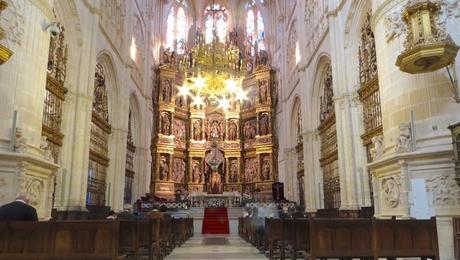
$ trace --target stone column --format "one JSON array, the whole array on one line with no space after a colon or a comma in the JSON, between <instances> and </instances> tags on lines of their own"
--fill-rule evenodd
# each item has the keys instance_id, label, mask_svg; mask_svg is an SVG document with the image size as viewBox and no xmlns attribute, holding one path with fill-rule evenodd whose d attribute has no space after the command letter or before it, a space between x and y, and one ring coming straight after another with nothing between
<instances>
[{"instance_id":1,"label":"stone column","mask_svg":"<svg viewBox=\"0 0 460 260\"><path fill-rule=\"evenodd\" d=\"M424 179L426 190L431 193L428 205L432 205L435 215L439 219L460 215L460 204L458 200L458 193L460 189L457 185L451 185L454 177L454 165L452 161L452 149L451 138L448 125L460 121L460 105L454 101L451 83L445 69L415 75L402 72L394 65L398 55L405 50L403 45L406 35L405 26L401 20L401 12L403 8L404 1L373 1L373 14L372 25L375 37L379 75L380 95L383 120L383 130L385 153L381 159L369 165L373 173L373 181L376 187L382 186L390 178L402 181L396 186L379 192L377 198L382 202L377 213L379 216L396 215L392 212L397 212L399 217L406 217L410 212L409 197L411 193L411 179ZM452 228L451 223L443 220L443 227L438 229L438 235L440 243L440 259L454 259ZM460 44L460 34L454 29L459 27L460 22L451 11L444 10L447 15L446 23L449 32L456 43ZM388 203L389 198L395 198L394 194L399 195L399 199L393 203ZM452 72L459 69L459 57L457 61ZM413 112L414 118L410 119ZM442 8L448 8L444 4ZM452 11L457 8L451 7Z\"/></svg>"},{"instance_id":2,"label":"stone column","mask_svg":"<svg viewBox=\"0 0 460 260\"><path fill-rule=\"evenodd\" d=\"M360 115L352 107L353 103L352 98L357 94L352 92L349 88L346 76L347 74L347 67L344 39L342 36L345 30L343 21L337 14L337 12L329 12L328 16L331 44L331 57L333 78L334 96L337 135L338 155L338 159L340 179L341 203L340 210L355 211L365 204L362 198L367 197L369 202L369 193L365 194L361 184L364 183L362 172L358 170L358 166L365 162L359 157L362 156L362 150L361 139L355 134L360 131L359 119ZM332 6L331 11L336 7Z\"/></svg>"},{"instance_id":3,"label":"stone column","mask_svg":"<svg viewBox=\"0 0 460 260\"><path fill-rule=\"evenodd\" d=\"M66 35L68 40L70 36L69 47L69 59L67 65L68 72L65 85L68 89L65 102L65 107L63 116L62 129L64 135L63 146L61 151L60 168L57 178L55 201L55 206L58 212L58 218L63 219L85 219L87 214L86 203L90 135L96 60L96 46L98 38L98 30L95 30L99 23L99 15L96 7L77 2L79 17L85 17L80 22L80 31L81 35L69 29ZM80 64L85 64L85 66L80 66Z\"/></svg>"},{"instance_id":4,"label":"stone column","mask_svg":"<svg viewBox=\"0 0 460 260\"><path fill-rule=\"evenodd\" d=\"M51 215L53 184L57 166L52 161L46 159L50 150L43 150L41 135L47 65L50 37L49 32L45 31L43 25L52 20L52 0L44 0L39 6L33 1L8 1L9 6L1 15L10 13L10 19L5 23L10 23L8 29L4 26L7 37L6 44L14 53L10 60L1 66L0 71L0 173L0 205L4 204L13 200L18 192L22 191L28 193L31 205L36 208L40 219L48 219ZM13 119L14 111L17 111L17 120L13 129Z\"/></svg>"},{"instance_id":5,"label":"stone column","mask_svg":"<svg viewBox=\"0 0 460 260\"><path fill-rule=\"evenodd\" d=\"M305 189L304 193L305 199L305 211L309 213L315 213L321 206L322 197L318 189L320 182L318 178L321 177L321 168L319 164L319 155L320 143L318 134L317 130L303 133L304 165L309 165L304 170L304 183Z\"/></svg>"}]
</instances>

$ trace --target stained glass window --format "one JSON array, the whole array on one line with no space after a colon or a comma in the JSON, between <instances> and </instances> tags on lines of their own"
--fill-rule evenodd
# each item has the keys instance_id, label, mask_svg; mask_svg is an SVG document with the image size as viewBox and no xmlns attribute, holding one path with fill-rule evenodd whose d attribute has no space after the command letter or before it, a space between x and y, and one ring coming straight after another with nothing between
<instances>
[{"instance_id":1,"label":"stained glass window","mask_svg":"<svg viewBox=\"0 0 460 260\"><path fill-rule=\"evenodd\" d=\"M206 43L210 43L214 40L214 35L217 36L219 41L223 43L227 35L228 27L228 13L225 7L219 4L213 4L206 7L204 16L205 20L205 39Z\"/></svg>"},{"instance_id":2,"label":"stained glass window","mask_svg":"<svg viewBox=\"0 0 460 260\"><path fill-rule=\"evenodd\" d=\"M256 51L265 50L264 37L265 39L265 28L263 19L262 15L260 11L255 4L255 0L248 2L248 9L246 19L246 27L247 43L250 49L250 53L253 57L255 55Z\"/></svg>"},{"instance_id":3,"label":"stained glass window","mask_svg":"<svg viewBox=\"0 0 460 260\"><path fill-rule=\"evenodd\" d=\"M187 32L187 21L184 7L186 2L181 1L177 1L178 3L177 5L172 7L168 15L167 22L166 44L166 48L168 48L173 51L175 51L180 54L183 54L185 51L185 44Z\"/></svg>"}]
</instances>

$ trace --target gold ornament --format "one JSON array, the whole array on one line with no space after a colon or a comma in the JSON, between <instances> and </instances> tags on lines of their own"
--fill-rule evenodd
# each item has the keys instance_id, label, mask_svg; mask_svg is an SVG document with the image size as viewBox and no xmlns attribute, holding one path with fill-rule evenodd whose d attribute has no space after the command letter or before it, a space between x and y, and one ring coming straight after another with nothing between
<instances>
[{"instance_id":1,"label":"gold ornament","mask_svg":"<svg viewBox=\"0 0 460 260\"><path fill-rule=\"evenodd\" d=\"M406 39L404 43L405 51L400 54L397 59L396 64L402 71L413 74L431 72L447 66L454 62L456 56L459 48L438 22L440 6L437 4L427 0L410 1L402 13L402 17L408 28Z\"/></svg>"}]
</instances>

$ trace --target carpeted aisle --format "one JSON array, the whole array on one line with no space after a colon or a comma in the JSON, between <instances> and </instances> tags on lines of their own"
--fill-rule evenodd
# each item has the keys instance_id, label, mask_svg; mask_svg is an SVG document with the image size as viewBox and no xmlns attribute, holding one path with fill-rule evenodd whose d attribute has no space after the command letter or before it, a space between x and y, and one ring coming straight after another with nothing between
<instances>
[{"instance_id":1,"label":"carpeted aisle","mask_svg":"<svg viewBox=\"0 0 460 260\"><path fill-rule=\"evenodd\" d=\"M203 223L202 228L202 234L229 234L229 227L228 212L227 208L205 208Z\"/></svg>"},{"instance_id":2,"label":"carpeted aisle","mask_svg":"<svg viewBox=\"0 0 460 260\"><path fill-rule=\"evenodd\" d=\"M195 235L180 247L176 248L165 260L179 260L183 259L194 260L250 260L269 259L259 253L257 249L236 235Z\"/></svg>"}]
</instances>

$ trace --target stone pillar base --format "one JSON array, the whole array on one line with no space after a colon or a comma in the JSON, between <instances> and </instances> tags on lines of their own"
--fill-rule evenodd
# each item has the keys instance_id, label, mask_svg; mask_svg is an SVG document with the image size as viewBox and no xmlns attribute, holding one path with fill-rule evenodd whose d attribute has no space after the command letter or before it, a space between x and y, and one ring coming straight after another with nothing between
<instances>
[{"instance_id":1,"label":"stone pillar base","mask_svg":"<svg viewBox=\"0 0 460 260\"><path fill-rule=\"evenodd\" d=\"M35 156L24 153L4 152L0 152L0 205L8 203L14 200L16 195L20 192L28 193L30 205L36 208L39 219L46 220L51 218L52 200L52 196L54 189L54 180L58 165L44 160Z\"/></svg>"}]
</instances>

